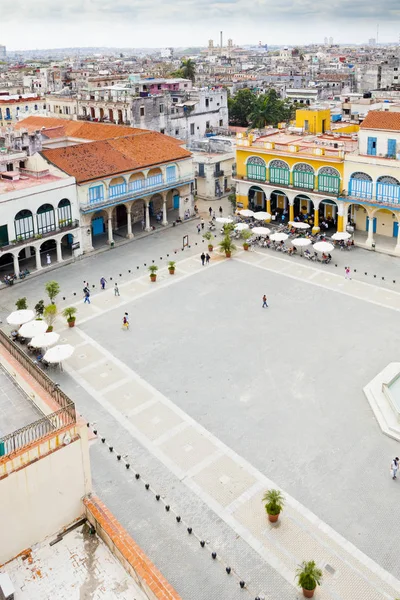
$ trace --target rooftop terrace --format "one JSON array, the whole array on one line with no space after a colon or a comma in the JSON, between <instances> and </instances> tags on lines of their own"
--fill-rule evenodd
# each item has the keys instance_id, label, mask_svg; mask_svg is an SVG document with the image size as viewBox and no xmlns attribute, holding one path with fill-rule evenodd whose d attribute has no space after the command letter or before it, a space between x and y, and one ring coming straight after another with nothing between
<instances>
[{"instance_id":1,"label":"rooftop terrace","mask_svg":"<svg viewBox=\"0 0 400 600\"><path fill-rule=\"evenodd\" d=\"M27 395L13 380L6 370L0 365L0 437L4 436L28 425L43 417L41 411L32 403Z\"/></svg>"}]
</instances>

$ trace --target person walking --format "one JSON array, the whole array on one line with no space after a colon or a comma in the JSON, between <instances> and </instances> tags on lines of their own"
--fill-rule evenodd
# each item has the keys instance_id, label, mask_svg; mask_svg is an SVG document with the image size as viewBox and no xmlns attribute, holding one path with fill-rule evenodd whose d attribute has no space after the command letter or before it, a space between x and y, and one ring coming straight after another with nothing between
<instances>
[{"instance_id":1,"label":"person walking","mask_svg":"<svg viewBox=\"0 0 400 600\"><path fill-rule=\"evenodd\" d=\"M268 308L267 299L267 297L264 293L262 300L263 301L262 308Z\"/></svg>"},{"instance_id":2,"label":"person walking","mask_svg":"<svg viewBox=\"0 0 400 600\"><path fill-rule=\"evenodd\" d=\"M203 218L201 218L201 229L204 230L204 227L205 223Z\"/></svg>"},{"instance_id":3,"label":"person walking","mask_svg":"<svg viewBox=\"0 0 400 600\"><path fill-rule=\"evenodd\" d=\"M123 318L123 327L125 330L129 330L129 325L128 314L126 311Z\"/></svg>"},{"instance_id":4,"label":"person walking","mask_svg":"<svg viewBox=\"0 0 400 600\"><path fill-rule=\"evenodd\" d=\"M399 464L399 457L395 457L392 461L391 466L391 471L392 479L396 479L397 477L397 472Z\"/></svg>"},{"instance_id":5,"label":"person walking","mask_svg":"<svg viewBox=\"0 0 400 600\"><path fill-rule=\"evenodd\" d=\"M90 304L91 303L90 300L90 293L88 289L86 288L84 299L84 303L86 303Z\"/></svg>"},{"instance_id":6,"label":"person walking","mask_svg":"<svg viewBox=\"0 0 400 600\"><path fill-rule=\"evenodd\" d=\"M216 215L215 211L213 211L212 216L212 220L214 221L216 217Z\"/></svg>"},{"instance_id":7,"label":"person walking","mask_svg":"<svg viewBox=\"0 0 400 600\"><path fill-rule=\"evenodd\" d=\"M118 287L117 283L115 283L114 288L114 295L116 296L120 296L119 288Z\"/></svg>"},{"instance_id":8,"label":"person walking","mask_svg":"<svg viewBox=\"0 0 400 600\"><path fill-rule=\"evenodd\" d=\"M223 209L221 205L219 208L219 214L221 218L223 214Z\"/></svg>"},{"instance_id":9,"label":"person walking","mask_svg":"<svg viewBox=\"0 0 400 600\"><path fill-rule=\"evenodd\" d=\"M100 280L101 289L103 290L105 289L106 281L106 280L103 276Z\"/></svg>"},{"instance_id":10,"label":"person walking","mask_svg":"<svg viewBox=\"0 0 400 600\"><path fill-rule=\"evenodd\" d=\"M201 255L200 259L201 257L201 261L203 267L204 266L206 257L204 253L204 251Z\"/></svg>"},{"instance_id":11,"label":"person walking","mask_svg":"<svg viewBox=\"0 0 400 600\"><path fill-rule=\"evenodd\" d=\"M209 213L211 219L212 213L213 211L211 205L209 208Z\"/></svg>"},{"instance_id":12,"label":"person walking","mask_svg":"<svg viewBox=\"0 0 400 600\"><path fill-rule=\"evenodd\" d=\"M199 222L197 225L197 233L200 234L201 227Z\"/></svg>"},{"instance_id":13,"label":"person walking","mask_svg":"<svg viewBox=\"0 0 400 600\"><path fill-rule=\"evenodd\" d=\"M210 258L210 256L207 252L205 257L206 261L206 264L209 264Z\"/></svg>"},{"instance_id":14,"label":"person walking","mask_svg":"<svg viewBox=\"0 0 400 600\"><path fill-rule=\"evenodd\" d=\"M46 257L46 261L47 265L50 265L51 263L51 258L49 254L47 253Z\"/></svg>"},{"instance_id":15,"label":"person walking","mask_svg":"<svg viewBox=\"0 0 400 600\"><path fill-rule=\"evenodd\" d=\"M345 269L345 279L350 279L351 281L351 272L350 267L346 266Z\"/></svg>"}]
</instances>

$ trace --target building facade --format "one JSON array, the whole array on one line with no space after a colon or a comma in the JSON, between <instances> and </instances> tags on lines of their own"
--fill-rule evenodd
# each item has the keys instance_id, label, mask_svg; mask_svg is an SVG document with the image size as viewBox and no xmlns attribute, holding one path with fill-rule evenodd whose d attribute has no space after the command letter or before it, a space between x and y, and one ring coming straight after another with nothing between
<instances>
[{"instance_id":1,"label":"building facade","mask_svg":"<svg viewBox=\"0 0 400 600\"><path fill-rule=\"evenodd\" d=\"M31 115L46 115L46 105L43 99L35 95L23 94L25 95L11 96L0 96L0 127L13 125L21 119Z\"/></svg>"}]
</instances>

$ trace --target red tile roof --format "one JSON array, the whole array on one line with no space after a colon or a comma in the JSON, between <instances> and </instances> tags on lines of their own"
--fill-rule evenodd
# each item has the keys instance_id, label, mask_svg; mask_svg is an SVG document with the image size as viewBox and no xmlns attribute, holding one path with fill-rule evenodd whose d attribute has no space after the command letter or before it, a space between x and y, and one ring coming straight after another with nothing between
<instances>
[{"instance_id":1,"label":"red tile roof","mask_svg":"<svg viewBox=\"0 0 400 600\"><path fill-rule=\"evenodd\" d=\"M361 129L370 129L387 130L396 131L400 132L400 112L376 111L369 111L366 117L360 126Z\"/></svg>"},{"instance_id":2,"label":"red tile roof","mask_svg":"<svg viewBox=\"0 0 400 600\"><path fill-rule=\"evenodd\" d=\"M192 154L183 148L173 139L160 133L149 131L136 133L132 128L133 135L123 137L59 148L43 150L42 155L51 163L69 175L75 177L78 183L99 179L117 174L141 169L168 162L189 158Z\"/></svg>"},{"instance_id":3,"label":"red tile roof","mask_svg":"<svg viewBox=\"0 0 400 600\"><path fill-rule=\"evenodd\" d=\"M28 131L34 131L42 128L45 135L47 129L62 128L63 133L60 137L69 137L94 141L120 137L134 134L138 132L145 132L148 130L132 128L128 126L82 121L69 120L50 117L30 116L18 122L15 127L19 129L28 129Z\"/></svg>"}]
</instances>

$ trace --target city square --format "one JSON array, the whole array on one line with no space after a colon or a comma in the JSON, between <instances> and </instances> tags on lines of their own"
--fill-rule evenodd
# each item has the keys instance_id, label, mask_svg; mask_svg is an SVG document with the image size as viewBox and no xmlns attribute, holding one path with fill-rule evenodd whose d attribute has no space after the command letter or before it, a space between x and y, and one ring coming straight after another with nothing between
<instances>
[{"instance_id":1,"label":"city square","mask_svg":"<svg viewBox=\"0 0 400 600\"><path fill-rule=\"evenodd\" d=\"M299 561L315 557L324 568L324 581L319 593L324 598L389 598L398 587L400 563L392 544L398 532L394 516L398 486L389 476L390 461L396 454L397 442L383 435L362 389L385 366L396 359L396 314L400 308L400 297L393 283L386 283L393 268L390 257L375 255L377 271L387 276L381 284L357 280L366 252L358 249L350 258L358 267L351 282L344 279L343 253L337 254L337 265L310 266L300 259L279 258L272 251L238 252L229 261L214 250L210 266L200 266L201 238L190 235L191 247L179 252L177 232L171 229L153 252L155 235L135 242L129 255L123 248L70 265L51 274L61 283L60 308L71 303L74 288L81 297L82 273L99 274L107 279L106 291L94 291L89 307L79 298L76 328L67 330L60 320L61 338L75 346L75 354L64 363L64 372L48 372L74 399L85 419L140 471L185 520L184 511L197 526L199 536L239 573L252 592L276 598L296 597L293 570ZM194 577L182 578L178 562L163 560L163 536L167 536L174 557L173 535L165 526L165 515L158 516L154 541L143 531L127 506L131 492L125 474L118 471L99 440L91 448L94 486L124 523L184 597L203 597L191 590L200 556L187 548L187 565ZM262 493L270 486L281 488L289 500L280 520L288 529L269 527L261 502ZM141 505L141 526L153 517L145 496L135 491L135 511ZM204 588L204 598L221 585L224 591L229 583L213 572ZM20 286L28 298L31 287L34 301L45 278L43 274ZM156 283L151 283L140 256L161 266ZM174 277L161 265L169 252L178 260ZM124 331L121 325L123 313L129 313L130 331ZM112 288L115 277L122 295L115 297ZM268 296L269 310L261 309L263 293ZM177 538L177 551L191 542ZM18 287L6 291L7 298L16 297ZM343 566L355 561L348 573Z\"/></svg>"}]
</instances>

